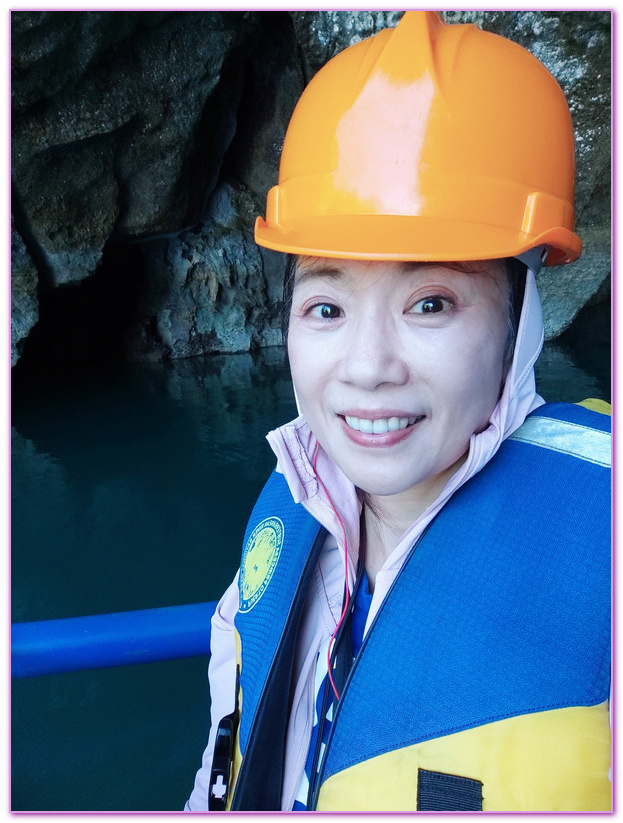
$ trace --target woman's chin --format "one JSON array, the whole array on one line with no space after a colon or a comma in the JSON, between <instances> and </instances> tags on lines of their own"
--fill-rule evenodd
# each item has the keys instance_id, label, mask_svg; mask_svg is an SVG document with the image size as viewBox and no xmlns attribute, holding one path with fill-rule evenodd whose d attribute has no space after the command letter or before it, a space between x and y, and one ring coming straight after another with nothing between
<instances>
[{"instance_id":1,"label":"woman's chin","mask_svg":"<svg viewBox=\"0 0 623 823\"><path fill-rule=\"evenodd\" d=\"M371 480L368 478L363 478L361 483L353 481L356 487L366 494L375 497L390 497L403 494L410 491L414 486L396 482L396 478L385 480Z\"/></svg>"},{"instance_id":2,"label":"woman's chin","mask_svg":"<svg viewBox=\"0 0 623 823\"><path fill-rule=\"evenodd\" d=\"M366 494L374 498L403 498L406 502L412 500L426 500L437 497L451 477L456 473L466 460L468 449L457 459L447 464L443 463L440 469L433 468L409 475L407 470L386 474L354 473L350 478L356 487Z\"/></svg>"}]
</instances>

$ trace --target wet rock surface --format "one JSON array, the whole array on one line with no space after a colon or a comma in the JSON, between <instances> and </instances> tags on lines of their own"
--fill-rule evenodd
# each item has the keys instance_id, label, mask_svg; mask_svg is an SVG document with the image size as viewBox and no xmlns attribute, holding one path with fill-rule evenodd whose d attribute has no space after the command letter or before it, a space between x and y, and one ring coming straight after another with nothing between
<instances>
[{"instance_id":1,"label":"wet rock surface","mask_svg":"<svg viewBox=\"0 0 623 823\"><path fill-rule=\"evenodd\" d=\"M31 258L21 237L14 228L12 220L11 231L11 318L11 366L15 365L19 358L23 341L37 321L38 317L37 282L38 282L36 266Z\"/></svg>"},{"instance_id":2,"label":"wet rock surface","mask_svg":"<svg viewBox=\"0 0 623 823\"><path fill-rule=\"evenodd\" d=\"M151 359L180 358L202 353L250 350L278 342L280 286L283 270L282 257L256 248L252 238L254 217L263 213L266 191L276 182L279 156L287 123L303 87L324 62L346 46L398 22L401 11L188 12L156 11L13 11L12 18L12 183L13 187L12 362L46 348L56 359L90 357L99 348L84 341L104 326L98 299L80 303L81 295L103 294L112 314L116 302L124 308L115 319L115 349L125 358ZM549 67L568 97L576 131L578 177L576 201L577 227L586 251L576 264L545 270L540 277L548 339L560 335L586 303L608 300L610 265L610 12L462 11L442 13L449 22L472 22L523 44ZM65 302L72 306L70 327L62 323ZM117 263L127 247L123 276Z\"/></svg>"}]
</instances>

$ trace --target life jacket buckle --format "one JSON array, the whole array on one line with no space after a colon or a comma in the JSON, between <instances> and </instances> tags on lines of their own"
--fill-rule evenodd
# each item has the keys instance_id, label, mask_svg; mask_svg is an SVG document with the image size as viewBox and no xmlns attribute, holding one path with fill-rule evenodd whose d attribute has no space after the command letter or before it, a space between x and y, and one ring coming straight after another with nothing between
<instances>
[{"instance_id":1,"label":"life jacket buckle","mask_svg":"<svg viewBox=\"0 0 623 823\"><path fill-rule=\"evenodd\" d=\"M220 721L217 731L211 773L208 794L209 811L225 811L228 799L234 753L234 743L239 714L237 709L232 713L226 716Z\"/></svg>"}]
</instances>

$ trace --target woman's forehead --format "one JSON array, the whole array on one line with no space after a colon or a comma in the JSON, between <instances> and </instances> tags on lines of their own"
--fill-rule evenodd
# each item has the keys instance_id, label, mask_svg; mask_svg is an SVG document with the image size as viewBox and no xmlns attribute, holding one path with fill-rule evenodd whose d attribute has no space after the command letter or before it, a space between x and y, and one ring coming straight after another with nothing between
<instances>
[{"instance_id":1,"label":"woman's forehead","mask_svg":"<svg viewBox=\"0 0 623 823\"><path fill-rule=\"evenodd\" d=\"M377 273L385 269L390 273L438 272L455 272L463 274L485 274L491 276L497 274L506 275L506 266L504 260L457 261L439 262L413 261L368 261L299 256L296 260L295 269L296 282L299 282L307 277L332 278L343 278L352 274L359 274L374 269Z\"/></svg>"}]
</instances>

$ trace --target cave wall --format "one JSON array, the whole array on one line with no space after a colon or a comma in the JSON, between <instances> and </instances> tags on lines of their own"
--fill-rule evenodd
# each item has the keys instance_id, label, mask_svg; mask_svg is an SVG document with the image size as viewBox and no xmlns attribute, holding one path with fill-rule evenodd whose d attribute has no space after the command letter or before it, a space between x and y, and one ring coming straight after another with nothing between
<instances>
[{"instance_id":1,"label":"cave wall","mask_svg":"<svg viewBox=\"0 0 623 823\"><path fill-rule=\"evenodd\" d=\"M44 347L56 357L89 357L95 348L85 344L86 337L110 326L102 321L104 309L117 320L115 346L130 359L182 358L202 353L244 351L279 343L279 307L283 261L281 256L255 246L252 233L255 215L263 214L266 192L276 182L279 156L287 123L303 87L323 64L344 47L398 22L402 11L13 11L11 15L12 103L12 363L16 363L27 345ZM442 13L449 22L472 22L523 44L545 63L567 94L576 132L578 177L576 197L577 230L586 245L584 255L573 265L544 270L540 277L547 337L552 339L568 328L583 305L608 298L610 269L610 11L448 11Z\"/></svg>"}]
</instances>

